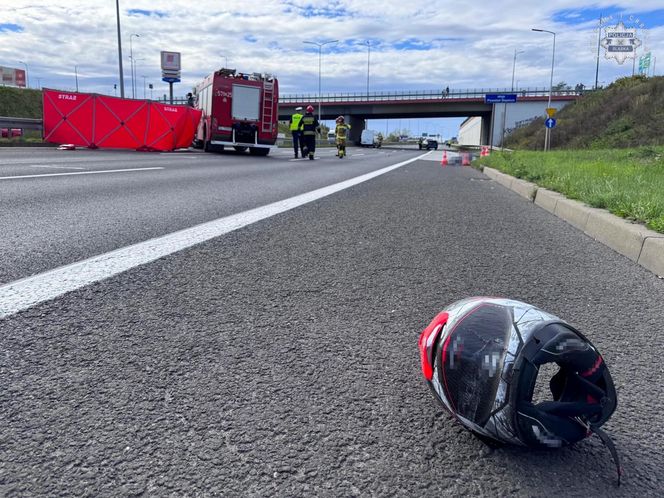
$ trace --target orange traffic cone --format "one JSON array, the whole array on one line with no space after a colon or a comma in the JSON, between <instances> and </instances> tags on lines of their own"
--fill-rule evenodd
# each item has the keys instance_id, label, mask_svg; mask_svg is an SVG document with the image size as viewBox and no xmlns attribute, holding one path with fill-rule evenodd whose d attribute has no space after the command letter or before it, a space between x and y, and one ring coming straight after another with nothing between
<instances>
[{"instance_id":1,"label":"orange traffic cone","mask_svg":"<svg viewBox=\"0 0 664 498\"><path fill-rule=\"evenodd\" d=\"M443 154L441 162L441 166L443 166L443 167L448 165L448 160L447 156L446 151L443 151Z\"/></svg>"},{"instance_id":2,"label":"orange traffic cone","mask_svg":"<svg viewBox=\"0 0 664 498\"><path fill-rule=\"evenodd\" d=\"M470 166L470 161L469 154L466 153L462 155L462 166Z\"/></svg>"},{"instance_id":3,"label":"orange traffic cone","mask_svg":"<svg viewBox=\"0 0 664 498\"><path fill-rule=\"evenodd\" d=\"M480 157L484 157L489 155L488 152L488 148L486 146L482 146L481 148Z\"/></svg>"}]
</instances>

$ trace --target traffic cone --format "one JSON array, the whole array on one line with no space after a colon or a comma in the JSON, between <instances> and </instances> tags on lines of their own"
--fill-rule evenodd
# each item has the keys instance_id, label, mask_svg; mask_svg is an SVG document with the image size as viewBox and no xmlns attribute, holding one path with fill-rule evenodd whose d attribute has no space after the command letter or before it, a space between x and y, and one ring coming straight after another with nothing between
<instances>
[{"instance_id":1,"label":"traffic cone","mask_svg":"<svg viewBox=\"0 0 664 498\"><path fill-rule=\"evenodd\" d=\"M482 146L481 150L480 157L485 157L489 155L488 148L487 146Z\"/></svg>"},{"instance_id":2,"label":"traffic cone","mask_svg":"<svg viewBox=\"0 0 664 498\"><path fill-rule=\"evenodd\" d=\"M446 166L448 165L448 160L447 156L446 151L443 151L443 154L441 162L441 166L445 167Z\"/></svg>"},{"instance_id":3,"label":"traffic cone","mask_svg":"<svg viewBox=\"0 0 664 498\"><path fill-rule=\"evenodd\" d=\"M465 153L462 156L462 166L470 166L470 161L469 154Z\"/></svg>"}]
</instances>

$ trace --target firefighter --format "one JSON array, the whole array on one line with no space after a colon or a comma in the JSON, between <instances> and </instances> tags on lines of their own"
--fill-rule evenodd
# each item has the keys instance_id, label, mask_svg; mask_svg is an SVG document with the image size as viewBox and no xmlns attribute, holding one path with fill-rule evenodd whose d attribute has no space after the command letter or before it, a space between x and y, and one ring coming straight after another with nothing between
<instances>
[{"instance_id":1,"label":"firefighter","mask_svg":"<svg viewBox=\"0 0 664 498\"><path fill-rule=\"evenodd\" d=\"M300 111L302 111L302 107L296 107L295 111L292 115L289 121L289 128L291 132L292 136L294 153L294 157L298 159L298 151L301 150L302 152L302 156L304 159L304 145L302 137L302 133L299 129L299 125L301 120L303 116Z\"/></svg>"},{"instance_id":2,"label":"firefighter","mask_svg":"<svg viewBox=\"0 0 664 498\"><path fill-rule=\"evenodd\" d=\"M343 116L336 117L336 123L335 134L337 150L337 157L342 158L346 155L346 144L348 133L350 129L350 125L345 123L345 120Z\"/></svg>"},{"instance_id":3,"label":"firefighter","mask_svg":"<svg viewBox=\"0 0 664 498\"><path fill-rule=\"evenodd\" d=\"M300 121L298 129L302 131L303 139L304 142L303 157L307 154L310 160L314 160L314 156L316 143L316 134L320 132L320 127L318 119L313 115L314 109L313 105L308 105L306 109L306 113Z\"/></svg>"}]
</instances>

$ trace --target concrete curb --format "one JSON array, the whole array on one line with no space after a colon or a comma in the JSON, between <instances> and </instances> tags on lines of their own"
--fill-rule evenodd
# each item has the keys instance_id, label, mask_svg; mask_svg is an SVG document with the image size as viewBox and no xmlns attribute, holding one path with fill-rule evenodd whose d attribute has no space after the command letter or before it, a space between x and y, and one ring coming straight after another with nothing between
<instances>
[{"instance_id":1,"label":"concrete curb","mask_svg":"<svg viewBox=\"0 0 664 498\"><path fill-rule=\"evenodd\" d=\"M484 167L483 171L486 176L533 202L540 207L569 223L594 239L623 255L659 276L664 278L664 234L652 231L639 224L631 223L602 209L592 208L580 202L567 198L563 195L540 187L536 185L510 176L491 168Z\"/></svg>"}]
</instances>

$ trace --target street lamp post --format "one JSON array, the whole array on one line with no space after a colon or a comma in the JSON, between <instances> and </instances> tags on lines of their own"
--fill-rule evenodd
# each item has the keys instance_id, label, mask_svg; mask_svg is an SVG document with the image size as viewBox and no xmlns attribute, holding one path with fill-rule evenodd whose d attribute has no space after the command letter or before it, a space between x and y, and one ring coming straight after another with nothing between
<instances>
[{"instance_id":1,"label":"street lamp post","mask_svg":"<svg viewBox=\"0 0 664 498\"><path fill-rule=\"evenodd\" d=\"M146 84L146 77L144 74L142 77L144 81L144 94L143 99L146 99L146 89L147 91Z\"/></svg>"},{"instance_id":2,"label":"street lamp post","mask_svg":"<svg viewBox=\"0 0 664 498\"><path fill-rule=\"evenodd\" d=\"M365 42L368 48L367 69L367 101L369 97L369 91L370 69L370 62L371 44L370 40L365 41ZM365 122L365 129L368 129L368 119L366 119Z\"/></svg>"},{"instance_id":3,"label":"street lamp post","mask_svg":"<svg viewBox=\"0 0 664 498\"><path fill-rule=\"evenodd\" d=\"M26 70L26 84L27 88L30 88L29 79L28 65L24 62L23 61L19 61L19 63L23 64L25 66Z\"/></svg>"},{"instance_id":4,"label":"street lamp post","mask_svg":"<svg viewBox=\"0 0 664 498\"><path fill-rule=\"evenodd\" d=\"M318 120L320 124L321 118L321 102L322 98L321 91L321 69L322 51L322 47L327 44L334 43L338 43L339 40L330 40L323 43L309 41L305 41L302 43L310 44L318 46L319 52L319 66L318 103Z\"/></svg>"},{"instance_id":5,"label":"street lamp post","mask_svg":"<svg viewBox=\"0 0 664 498\"><path fill-rule=\"evenodd\" d=\"M119 64L119 78L120 82L121 98L124 98L124 81L122 59L121 38L120 17L119 0L116 0L116 5L117 27L118 44Z\"/></svg>"},{"instance_id":6,"label":"street lamp post","mask_svg":"<svg viewBox=\"0 0 664 498\"><path fill-rule=\"evenodd\" d=\"M75 76L76 88L76 92L80 91L79 90L78 81L77 65L75 65Z\"/></svg>"},{"instance_id":7,"label":"street lamp post","mask_svg":"<svg viewBox=\"0 0 664 498\"><path fill-rule=\"evenodd\" d=\"M367 69L367 97L369 94L369 89L370 69L370 59L371 47L371 43L368 39L365 43L366 44L368 48Z\"/></svg>"},{"instance_id":8,"label":"street lamp post","mask_svg":"<svg viewBox=\"0 0 664 498\"><path fill-rule=\"evenodd\" d=\"M134 63L134 72L135 76L134 79L136 79L138 64L139 61L143 61L146 59L144 58L135 58L133 59ZM141 98L139 97L138 96L139 92L138 88L136 84L134 84L135 90L136 90L137 98Z\"/></svg>"},{"instance_id":9,"label":"street lamp post","mask_svg":"<svg viewBox=\"0 0 664 498\"><path fill-rule=\"evenodd\" d=\"M130 34L130 54L131 68L132 90L132 98L135 98L135 89L136 91L135 84L135 67L133 55L133 52L132 37L140 37L140 35L138 34Z\"/></svg>"},{"instance_id":10,"label":"street lamp post","mask_svg":"<svg viewBox=\"0 0 664 498\"><path fill-rule=\"evenodd\" d=\"M506 123L506 117L507 105L505 102L503 111L502 128L502 136L500 145L504 148L505 133ZM517 51L516 49L514 50L513 65L511 84L511 91L514 92L515 67L516 63L516 59L518 54L524 53L524 51Z\"/></svg>"},{"instance_id":11,"label":"street lamp post","mask_svg":"<svg viewBox=\"0 0 664 498\"><path fill-rule=\"evenodd\" d=\"M540 29L532 28L532 31L548 33L553 35L553 39L552 60L551 64L550 87L547 108L551 107L552 88L553 76L555 57L555 45L556 33L552 31ZM551 129L547 127L545 130L545 140L544 149L545 151L549 150L550 146L550 139Z\"/></svg>"}]
</instances>

